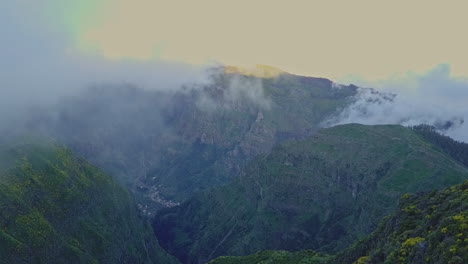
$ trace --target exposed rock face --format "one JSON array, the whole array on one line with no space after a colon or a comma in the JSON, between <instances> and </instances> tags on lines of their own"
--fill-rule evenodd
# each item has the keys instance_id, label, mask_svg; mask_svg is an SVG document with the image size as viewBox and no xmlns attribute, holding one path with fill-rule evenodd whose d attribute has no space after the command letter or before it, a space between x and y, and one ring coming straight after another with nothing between
<instances>
[{"instance_id":1,"label":"exposed rock face","mask_svg":"<svg viewBox=\"0 0 468 264\"><path fill-rule=\"evenodd\" d=\"M52 111L53 115L48 113L40 114L30 122L32 127L54 135L88 160L115 176L134 192L140 205L149 214L162 207L173 206L184 200L193 193L227 182L238 175L244 165L255 156L269 152L276 143L291 139L304 138L314 133L323 121L344 107L356 93L356 86L342 86L338 89L330 80L297 76L282 72L274 76L262 77L215 71L209 84L202 86L189 86L175 92L147 91L130 86L93 88L77 97L69 98Z\"/></svg>"}]
</instances>

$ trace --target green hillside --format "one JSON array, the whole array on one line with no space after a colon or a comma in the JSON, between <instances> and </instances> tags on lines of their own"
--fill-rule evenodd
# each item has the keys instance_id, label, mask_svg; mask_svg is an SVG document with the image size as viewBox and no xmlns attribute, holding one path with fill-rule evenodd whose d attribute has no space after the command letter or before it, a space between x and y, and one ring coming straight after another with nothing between
<instances>
[{"instance_id":1,"label":"green hillside","mask_svg":"<svg viewBox=\"0 0 468 264\"><path fill-rule=\"evenodd\" d=\"M185 263L202 263L221 255L245 255L268 249L295 250L311 249L326 252L336 252L350 245L371 232L382 218L396 208L399 198L402 194L436 189L457 184L468 178L468 170L437 147L429 143L411 129L395 125L381 126L343 125L322 130L310 139L286 143L277 147L268 155L258 158L247 167L242 176L229 185L196 195L180 206L163 210L155 218L154 227L162 246Z\"/></svg>"},{"instance_id":2,"label":"green hillside","mask_svg":"<svg viewBox=\"0 0 468 264\"><path fill-rule=\"evenodd\" d=\"M150 227L139 215L136 205L129 194L116 184L113 179L86 162L73 156L69 150L49 142L38 143L34 140L26 140L33 143L3 143L0 147L0 263L10 264L15 263L178 263L162 250L153 235Z\"/></svg>"},{"instance_id":3,"label":"green hillside","mask_svg":"<svg viewBox=\"0 0 468 264\"><path fill-rule=\"evenodd\" d=\"M376 231L369 236L337 256L333 262L337 263L365 263L369 264L380 263L407 263L418 264L422 263L453 264L468 263L468 180L463 183L443 190L417 194L406 194L401 198L398 210L389 217L382 221Z\"/></svg>"},{"instance_id":4,"label":"green hillside","mask_svg":"<svg viewBox=\"0 0 468 264\"><path fill-rule=\"evenodd\" d=\"M272 264L276 263L281 264L327 264L333 257L328 255L320 254L313 251L308 250L296 252L281 251L277 251L267 250L269 251L264 251L254 254L246 256L232 257L220 257L213 260L208 263L211 264Z\"/></svg>"},{"instance_id":5,"label":"green hillside","mask_svg":"<svg viewBox=\"0 0 468 264\"><path fill-rule=\"evenodd\" d=\"M372 234L334 257L328 256L321 256L316 253L308 251L293 253L282 251L266 251L243 257L220 257L210 262L210 264L257 264L261 263L282 264L290 263L295 264L307 263L348 264L410 263L415 264L462 264L468 262L468 180L463 183L446 189L426 193L406 194L402 196L397 210L383 220Z\"/></svg>"}]
</instances>

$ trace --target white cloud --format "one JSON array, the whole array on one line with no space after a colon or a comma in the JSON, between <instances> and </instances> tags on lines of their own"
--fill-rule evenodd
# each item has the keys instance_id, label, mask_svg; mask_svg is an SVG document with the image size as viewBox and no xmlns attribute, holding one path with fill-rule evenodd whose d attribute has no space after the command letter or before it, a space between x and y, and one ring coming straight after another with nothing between
<instances>
[{"instance_id":1,"label":"white cloud","mask_svg":"<svg viewBox=\"0 0 468 264\"><path fill-rule=\"evenodd\" d=\"M358 85L366 87L375 87L377 90L361 88L354 102L337 116L327 122L327 125L350 123L375 124L393 124L414 125L423 123L432 125L443 126L452 121L453 126L444 133L457 139L468 142L468 121L468 106L468 80L452 77L450 73L450 65L441 64L425 74L409 73L374 82L369 82L355 77L353 82Z\"/></svg>"},{"instance_id":2,"label":"white cloud","mask_svg":"<svg viewBox=\"0 0 468 264\"><path fill-rule=\"evenodd\" d=\"M0 10L0 121L5 118L14 119L16 114L31 106L51 103L62 96L71 94L95 84L110 83L130 83L148 89L169 90L179 88L182 84L206 81L205 67L162 61L152 61L140 62L128 60L110 60L96 55L82 54L73 49L72 41L56 27L45 22L39 13L32 11L40 9L40 4L34 2L14 1L6 1Z\"/></svg>"}]
</instances>

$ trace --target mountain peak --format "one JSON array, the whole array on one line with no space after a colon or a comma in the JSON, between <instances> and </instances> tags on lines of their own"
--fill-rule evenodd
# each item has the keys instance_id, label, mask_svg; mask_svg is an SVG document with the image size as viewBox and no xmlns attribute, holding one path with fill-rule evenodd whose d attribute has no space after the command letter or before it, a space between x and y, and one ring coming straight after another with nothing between
<instances>
[{"instance_id":1,"label":"mountain peak","mask_svg":"<svg viewBox=\"0 0 468 264\"><path fill-rule=\"evenodd\" d=\"M255 77L262 78L273 78L283 74L286 74L286 72L278 68L271 66L258 64L253 67L226 66L224 68L224 72L228 74L238 74Z\"/></svg>"}]
</instances>

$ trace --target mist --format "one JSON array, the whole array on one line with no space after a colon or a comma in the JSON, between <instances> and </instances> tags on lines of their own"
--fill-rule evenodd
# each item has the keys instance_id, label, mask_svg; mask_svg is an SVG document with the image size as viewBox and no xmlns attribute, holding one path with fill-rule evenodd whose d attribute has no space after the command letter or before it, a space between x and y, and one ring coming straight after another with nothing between
<instances>
[{"instance_id":1,"label":"mist","mask_svg":"<svg viewBox=\"0 0 468 264\"><path fill-rule=\"evenodd\" d=\"M125 86L129 86L147 91L170 93L185 92L195 90L199 91L197 104L200 109L232 108L244 101L258 105L265 109L269 109L270 101L263 93L262 80L255 78L244 78L240 76L232 76L223 80L226 82L216 83L215 79L223 73L223 65L214 62L208 65L194 65L157 59L145 60L122 59L116 60L104 57L98 52L84 52L76 48L76 40L57 25L49 23L43 16L35 11L42 9L39 3L20 0L3 4L0 13L0 58L0 128L22 127L31 114L40 110L54 108L67 98L75 96L82 97L94 97L88 90L93 87L114 88L118 90ZM213 97L212 91L203 91L208 86L222 86L223 100L219 101ZM154 106L154 115L160 115L161 106Z\"/></svg>"},{"instance_id":2,"label":"mist","mask_svg":"<svg viewBox=\"0 0 468 264\"><path fill-rule=\"evenodd\" d=\"M19 122L20 117L36 107L47 107L56 103L61 98L80 93L85 89L92 86L129 83L143 89L163 91L173 91L179 89L185 84L206 82L206 66L198 66L159 60L144 61L122 60L113 60L105 58L96 53L82 53L73 46L73 38L60 30L58 26L46 23L42 16L34 11L39 9L39 4L27 1L6 1L0 10L0 75L0 122Z\"/></svg>"},{"instance_id":3,"label":"mist","mask_svg":"<svg viewBox=\"0 0 468 264\"><path fill-rule=\"evenodd\" d=\"M352 82L362 87L371 87L376 89L361 88L350 106L346 107L339 115L332 118L326 122L325 126L350 123L373 124L397 124L408 125L427 124L435 126L441 132L458 140L468 142L468 80L451 76L450 65L442 64L425 73L417 73L413 72L395 76L386 80L372 81L367 81L360 78L353 78ZM350 82L350 79L341 81Z\"/></svg>"},{"instance_id":4,"label":"mist","mask_svg":"<svg viewBox=\"0 0 468 264\"><path fill-rule=\"evenodd\" d=\"M215 65L192 65L172 62L156 59L144 61L126 60L111 60L96 53L85 53L75 48L73 37L61 30L60 26L47 23L43 16L37 13L41 3L26 1L6 1L0 11L0 68L0 124L21 123L21 117L26 115L37 107L44 108L55 104L64 97L83 94L83 90L93 86L119 87L123 84L130 84L141 89L156 91L183 91L185 84L194 89L212 81L207 69ZM336 116L324 123L328 126L347 123L416 125L422 123L439 126L448 135L463 141L468 141L468 88L468 81L451 76L449 65L439 65L426 73L409 73L378 81L367 81L361 78L349 78L337 81L345 83L352 82L362 87L371 87L377 89L360 89L352 104ZM231 106L243 101L253 102L266 110L270 107L271 102L263 93L261 79L233 77L224 93L225 106ZM204 109L216 109L215 101L208 96L200 96L197 104Z\"/></svg>"}]
</instances>

